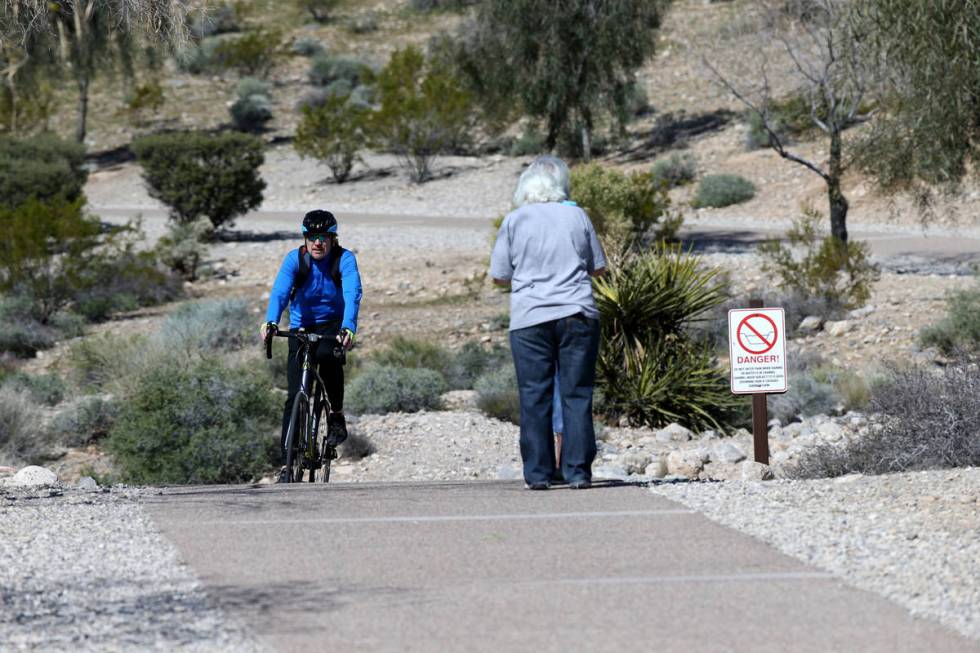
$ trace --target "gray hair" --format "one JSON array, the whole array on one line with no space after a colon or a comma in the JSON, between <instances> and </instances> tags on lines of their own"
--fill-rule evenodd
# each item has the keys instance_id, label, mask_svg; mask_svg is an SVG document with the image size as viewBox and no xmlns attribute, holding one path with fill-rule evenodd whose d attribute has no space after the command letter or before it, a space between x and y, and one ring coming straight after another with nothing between
<instances>
[{"instance_id":1,"label":"gray hair","mask_svg":"<svg viewBox=\"0 0 980 653\"><path fill-rule=\"evenodd\" d=\"M519 179L513 198L514 206L519 207L529 203L544 202L559 202L568 198L569 190L569 170L564 161L557 157L549 155L543 155L538 157L524 170Z\"/></svg>"}]
</instances>

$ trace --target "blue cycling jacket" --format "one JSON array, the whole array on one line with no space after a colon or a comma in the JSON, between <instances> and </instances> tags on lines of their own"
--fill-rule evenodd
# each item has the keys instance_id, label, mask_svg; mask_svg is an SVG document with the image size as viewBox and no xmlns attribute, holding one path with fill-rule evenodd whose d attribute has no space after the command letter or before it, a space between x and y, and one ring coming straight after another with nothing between
<instances>
[{"instance_id":1,"label":"blue cycling jacket","mask_svg":"<svg viewBox=\"0 0 980 653\"><path fill-rule=\"evenodd\" d=\"M342 282L342 294L336 287L330 275L332 253L319 262L313 258L310 273L302 287L298 289L293 301L289 303L289 295L292 289L293 281L299 267L299 258L295 250L291 250L284 259L271 290L266 317L267 322L278 322L288 302L290 315L289 329L308 327L341 318L343 327L356 333L359 305L362 295L362 286L354 254L348 250L343 251L339 266Z\"/></svg>"}]
</instances>

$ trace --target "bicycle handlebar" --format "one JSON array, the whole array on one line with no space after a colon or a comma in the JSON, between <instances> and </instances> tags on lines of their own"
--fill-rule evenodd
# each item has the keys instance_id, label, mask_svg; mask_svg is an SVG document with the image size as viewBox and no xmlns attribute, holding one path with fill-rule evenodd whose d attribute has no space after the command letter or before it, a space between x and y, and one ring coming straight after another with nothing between
<instances>
[{"instance_id":1,"label":"bicycle handlebar","mask_svg":"<svg viewBox=\"0 0 980 653\"><path fill-rule=\"evenodd\" d=\"M300 331L278 330L273 333L269 333L266 338L266 355L267 359L272 359L272 338L277 337L294 338L307 343L314 344L322 340L330 340L331 336ZM343 356L344 352L343 348L338 344L332 352L335 357L339 358Z\"/></svg>"}]
</instances>

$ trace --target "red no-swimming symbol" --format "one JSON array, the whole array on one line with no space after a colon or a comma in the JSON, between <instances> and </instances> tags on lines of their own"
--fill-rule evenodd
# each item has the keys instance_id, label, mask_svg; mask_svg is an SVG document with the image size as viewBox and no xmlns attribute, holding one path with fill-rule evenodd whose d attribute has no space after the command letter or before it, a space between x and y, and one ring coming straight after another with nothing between
<instances>
[{"instance_id":1,"label":"red no-swimming symbol","mask_svg":"<svg viewBox=\"0 0 980 653\"><path fill-rule=\"evenodd\" d=\"M748 353L758 355L768 352L776 345L778 333L775 322L765 314L759 313L753 313L742 319L738 325L736 332L739 344ZM749 320L755 320L754 324ZM765 325L759 321L765 321Z\"/></svg>"}]
</instances>

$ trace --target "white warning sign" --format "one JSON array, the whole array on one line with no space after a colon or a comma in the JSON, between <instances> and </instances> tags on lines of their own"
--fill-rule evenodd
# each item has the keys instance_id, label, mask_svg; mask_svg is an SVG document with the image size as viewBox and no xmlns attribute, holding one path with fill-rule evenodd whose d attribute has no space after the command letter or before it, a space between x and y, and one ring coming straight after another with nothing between
<instances>
[{"instance_id":1,"label":"white warning sign","mask_svg":"<svg viewBox=\"0 0 980 653\"><path fill-rule=\"evenodd\" d=\"M783 308L757 308L753 309L731 309L728 316L731 377L731 390L733 394L782 393L787 391L786 350L785 342L784 313Z\"/></svg>"}]
</instances>

